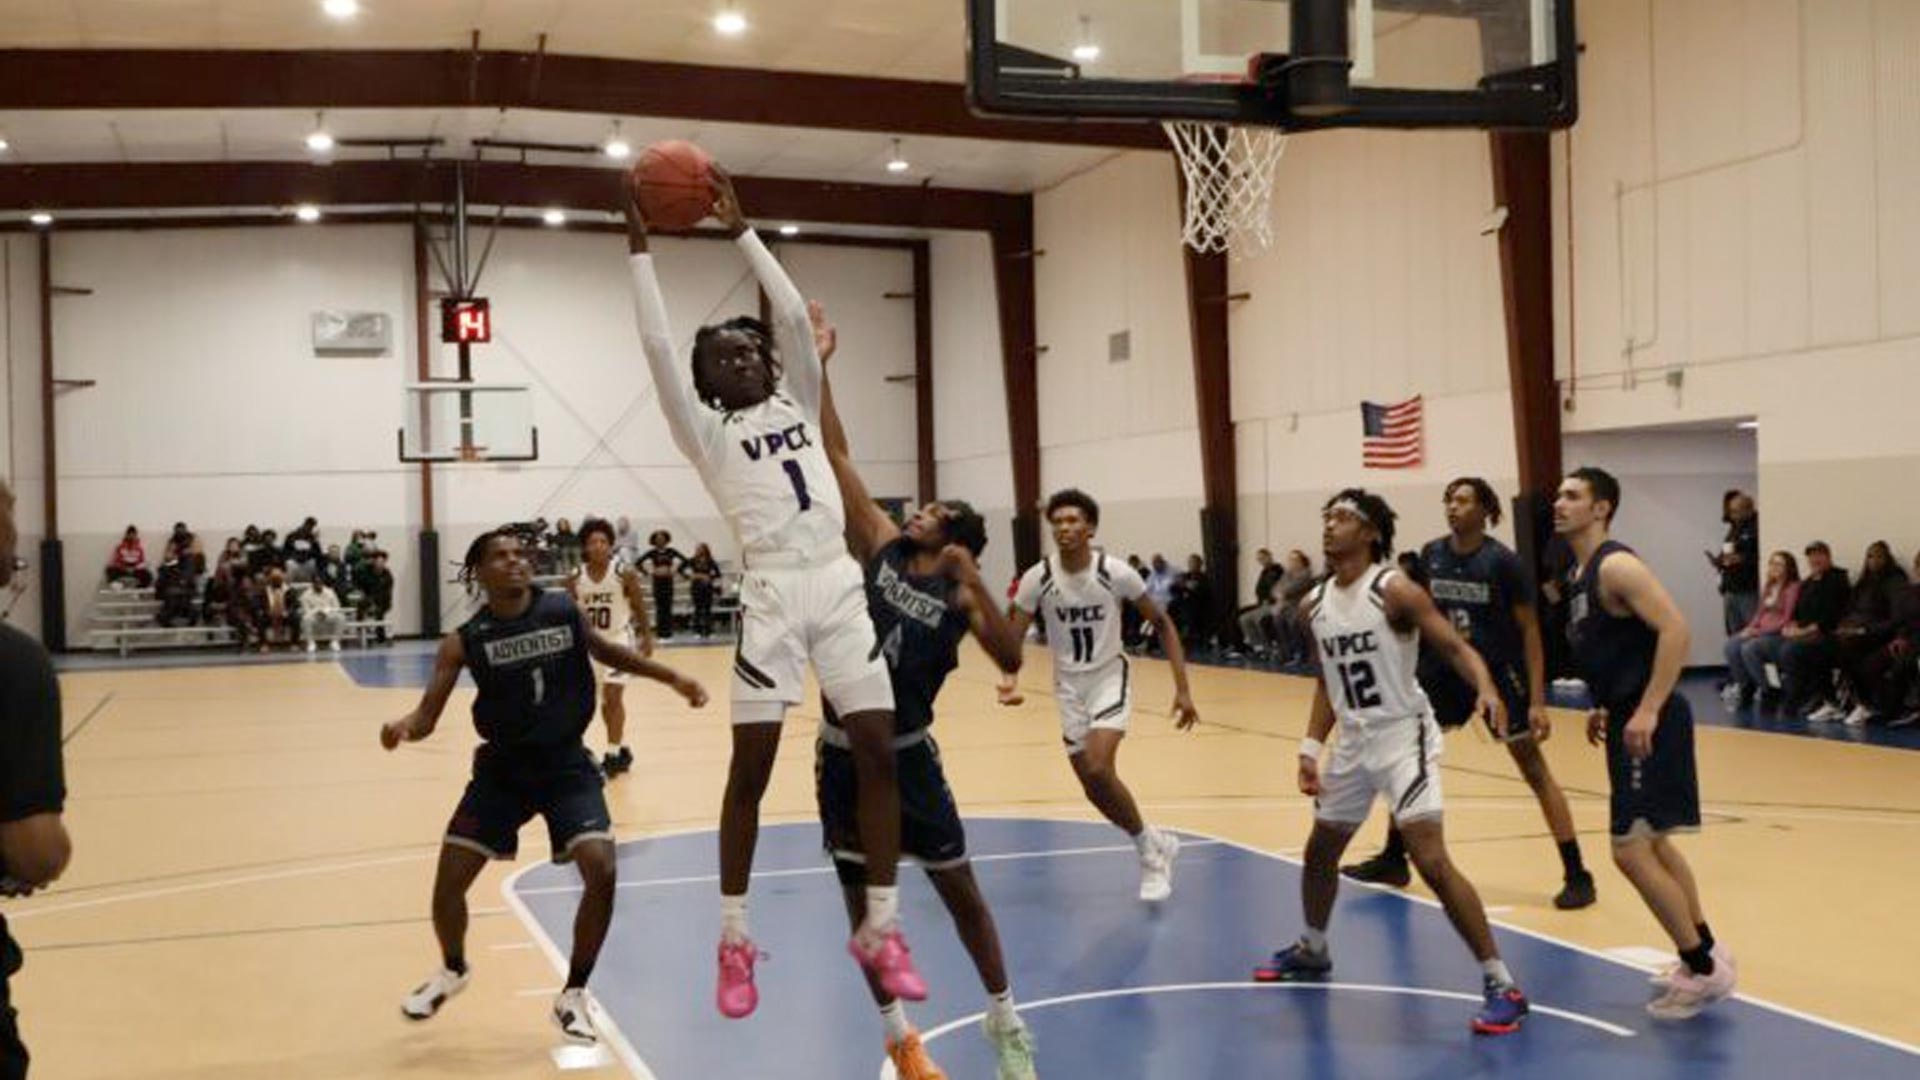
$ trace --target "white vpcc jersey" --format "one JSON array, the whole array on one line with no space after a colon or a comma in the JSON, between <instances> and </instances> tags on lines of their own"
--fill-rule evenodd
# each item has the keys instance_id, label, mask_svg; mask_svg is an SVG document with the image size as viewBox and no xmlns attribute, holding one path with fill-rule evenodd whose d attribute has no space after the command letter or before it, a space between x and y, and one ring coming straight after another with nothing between
<instances>
[{"instance_id":1,"label":"white vpcc jersey","mask_svg":"<svg viewBox=\"0 0 1920 1080\"><path fill-rule=\"evenodd\" d=\"M596 582L589 567L583 566L574 572L575 593L588 625L600 634L618 639L622 637L633 622L634 614L624 590L622 574L626 566L619 558L610 559L604 576Z\"/></svg>"},{"instance_id":2,"label":"white vpcc jersey","mask_svg":"<svg viewBox=\"0 0 1920 1080\"><path fill-rule=\"evenodd\" d=\"M713 499L729 523L742 550L750 554L777 551L809 552L844 543L844 506L817 427L789 397L777 393L762 404L726 415L712 450L702 469Z\"/></svg>"},{"instance_id":3,"label":"white vpcc jersey","mask_svg":"<svg viewBox=\"0 0 1920 1080\"><path fill-rule=\"evenodd\" d=\"M1377 563L1344 588L1329 577L1308 595L1309 624L1319 650L1327 692L1338 720L1344 725L1366 726L1422 716L1430 712L1429 702L1417 679L1419 636L1417 630L1401 633L1391 625L1386 612L1385 586L1399 571Z\"/></svg>"},{"instance_id":4,"label":"white vpcc jersey","mask_svg":"<svg viewBox=\"0 0 1920 1080\"><path fill-rule=\"evenodd\" d=\"M1123 655L1121 608L1145 594L1145 584L1136 570L1096 549L1089 568L1075 575L1061 569L1058 555L1050 555L1024 573L1015 596L1015 605L1028 614L1040 614L1044 619L1056 673L1082 672L1103 668Z\"/></svg>"}]
</instances>

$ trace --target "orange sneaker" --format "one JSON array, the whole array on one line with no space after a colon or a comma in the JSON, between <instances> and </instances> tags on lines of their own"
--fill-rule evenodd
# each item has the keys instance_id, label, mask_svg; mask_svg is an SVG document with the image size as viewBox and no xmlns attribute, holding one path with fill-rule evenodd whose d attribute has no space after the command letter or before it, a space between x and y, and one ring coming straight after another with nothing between
<instances>
[{"instance_id":1,"label":"orange sneaker","mask_svg":"<svg viewBox=\"0 0 1920 1080\"><path fill-rule=\"evenodd\" d=\"M947 1080L946 1075L930 1058L917 1031L910 1031L902 1040L888 1040L887 1050L899 1080Z\"/></svg>"}]
</instances>

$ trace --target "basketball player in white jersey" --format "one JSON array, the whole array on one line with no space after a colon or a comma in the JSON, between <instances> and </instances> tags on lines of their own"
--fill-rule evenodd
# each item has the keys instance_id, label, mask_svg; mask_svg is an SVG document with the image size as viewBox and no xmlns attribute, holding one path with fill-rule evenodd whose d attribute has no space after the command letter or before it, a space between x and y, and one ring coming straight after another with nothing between
<instances>
[{"instance_id":1,"label":"basketball player in white jersey","mask_svg":"<svg viewBox=\"0 0 1920 1080\"><path fill-rule=\"evenodd\" d=\"M1141 863L1140 899L1156 903L1171 896L1173 863L1180 849L1177 836L1145 824L1132 793L1117 774L1115 758L1130 721L1133 691L1129 662L1122 649L1121 605L1131 603L1146 621L1158 627L1177 686L1173 712L1179 730L1190 730L1200 719L1190 697L1183 649L1170 617L1146 594L1145 583L1130 566L1091 545L1099 523L1099 505L1085 492L1068 488L1050 497L1046 511L1058 552L1025 571L1017 587L1011 621L1022 640L1037 611L1044 616L1053 660L1055 687L1063 738L1070 761L1089 801L1134 841ZM1001 701L1013 704L1016 675L1008 674L1001 680Z\"/></svg>"},{"instance_id":2,"label":"basketball player in white jersey","mask_svg":"<svg viewBox=\"0 0 1920 1080\"><path fill-rule=\"evenodd\" d=\"M1518 1030L1529 1006L1500 956L1481 901L1472 884L1451 863L1444 842L1439 761L1443 736L1416 676L1422 635L1477 692L1476 709L1501 736L1507 730L1501 695L1488 668L1421 588L1390 564L1395 514L1382 498L1360 489L1346 489L1329 501L1323 511L1323 538L1330 576L1303 598L1302 607L1321 673L1299 759L1299 790L1315 798L1316 820L1306 848L1302 889L1307 929L1301 939L1255 970L1255 981L1288 981L1325 975L1333 968L1326 935L1339 882L1338 861L1378 795L1384 797L1417 870L1442 903L1448 917L1483 967L1484 1006L1470 1024L1477 1034L1503 1034ZM1337 720L1341 733L1323 775L1319 759Z\"/></svg>"},{"instance_id":3,"label":"basketball player in white jersey","mask_svg":"<svg viewBox=\"0 0 1920 1080\"><path fill-rule=\"evenodd\" d=\"M613 526L604 519L588 518L579 529L586 563L567 578L567 589L584 612L588 627L617 643L637 650L642 657L651 656L655 648L654 636L645 616L646 606L638 573L616 554ZM608 748L602 762L602 770L609 779L630 770L634 757L624 741L625 720L624 691L627 674L596 662L594 666L601 685L600 713L607 729Z\"/></svg>"},{"instance_id":4,"label":"basketball player in white jersey","mask_svg":"<svg viewBox=\"0 0 1920 1080\"><path fill-rule=\"evenodd\" d=\"M897 873L901 813L892 738L895 719L891 681L868 615L863 569L845 550L843 505L819 434L823 372L804 298L780 265L749 227L728 177L714 169L714 213L736 239L771 306L772 326L744 316L698 330L692 346L691 380L676 351L631 173L627 181L627 223L639 327L650 371L674 442L696 469L735 535L745 563L740 598L742 625L731 690L733 752L720 821L721 935L716 1005L728 1018L744 1018L758 1005L752 970L758 954L748 934L746 902L761 799L770 778L786 709L802 700L806 667L811 662L826 700L840 716L852 745L859 791L855 817L866 862L866 919L848 949L891 995L923 1001L927 991L899 931Z\"/></svg>"}]
</instances>

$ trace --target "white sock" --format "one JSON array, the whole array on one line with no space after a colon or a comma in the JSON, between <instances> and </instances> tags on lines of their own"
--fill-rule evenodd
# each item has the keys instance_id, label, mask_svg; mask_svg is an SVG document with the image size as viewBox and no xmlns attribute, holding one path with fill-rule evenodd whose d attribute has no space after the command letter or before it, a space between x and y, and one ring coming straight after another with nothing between
<instances>
[{"instance_id":1,"label":"white sock","mask_svg":"<svg viewBox=\"0 0 1920 1080\"><path fill-rule=\"evenodd\" d=\"M1317 954L1325 954L1328 950L1328 939L1325 931L1309 927L1303 932L1301 940L1310 951Z\"/></svg>"},{"instance_id":2,"label":"white sock","mask_svg":"<svg viewBox=\"0 0 1920 1080\"><path fill-rule=\"evenodd\" d=\"M880 1013L889 1042L900 1042L912 1031L903 1004L897 1000L880 1007Z\"/></svg>"},{"instance_id":3,"label":"white sock","mask_svg":"<svg viewBox=\"0 0 1920 1080\"><path fill-rule=\"evenodd\" d=\"M1496 958L1482 962L1483 973L1498 987L1504 988L1516 985L1509 970L1502 959Z\"/></svg>"},{"instance_id":4,"label":"white sock","mask_svg":"<svg viewBox=\"0 0 1920 1080\"><path fill-rule=\"evenodd\" d=\"M989 995L987 1014L989 1021L994 1027L1004 1030L1020 1026L1022 1022L1016 1011L1011 987L1002 992Z\"/></svg>"},{"instance_id":5,"label":"white sock","mask_svg":"<svg viewBox=\"0 0 1920 1080\"><path fill-rule=\"evenodd\" d=\"M898 886L867 886L865 890L867 913L864 928L879 932L884 932L894 927L898 920Z\"/></svg>"},{"instance_id":6,"label":"white sock","mask_svg":"<svg viewBox=\"0 0 1920 1080\"><path fill-rule=\"evenodd\" d=\"M735 943L749 939L746 895L733 896L722 894L721 898L722 932L722 940Z\"/></svg>"},{"instance_id":7,"label":"white sock","mask_svg":"<svg viewBox=\"0 0 1920 1080\"><path fill-rule=\"evenodd\" d=\"M1140 855L1144 857L1148 854L1155 841L1155 830L1150 826L1144 826L1140 832L1132 835L1131 839Z\"/></svg>"}]
</instances>

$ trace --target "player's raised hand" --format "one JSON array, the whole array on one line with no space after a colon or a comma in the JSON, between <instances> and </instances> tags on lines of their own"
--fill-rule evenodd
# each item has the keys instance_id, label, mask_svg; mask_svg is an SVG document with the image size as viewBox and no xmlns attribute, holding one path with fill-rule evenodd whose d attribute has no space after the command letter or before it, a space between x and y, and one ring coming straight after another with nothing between
<instances>
[{"instance_id":1,"label":"player's raised hand","mask_svg":"<svg viewBox=\"0 0 1920 1080\"><path fill-rule=\"evenodd\" d=\"M1176 695L1171 713L1176 722L1176 729L1185 731L1193 728L1200 720L1199 714L1189 694L1180 690Z\"/></svg>"},{"instance_id":2,"label":"player's raised hand","mask_svg":"<svg viewBox=\"0 0 1920 1080\"><path fill-rule=\"evenodd\" d=\"M671 685L675 692L679 694L694 708L704 707L709 701L707 691L698 681L684 675L676 675Z\"/></svg>"},{"instance_id":3,"label":"player's raised hand","mask_svg":"<svg viewBox=\"0 0 1920 1080\"><path fill-rule=\"evenodd\" d=\"M823 365L837 352L837 330L828 319L823 305L818 300L807 302L807 309L817 353Z\"/></svg>"},{"instance_id":4,"label":"player's raised hand","mask_svg":"<svg viewBox=\"0 0 1920 1080\"><path fill-rule=\"evenodd\" d=\"M940 573L952 577L961 584L970 584L979 580L980 576L978 565L971 551L963 545L951 543L944 546L939 554L937 568Z\"/></svg>"},{"instance_id":5,"label":"player's raised hand","mask_svg":"<svg viewBox=\"0 0 1920 1080\"><path fill-rule=\"evenodd\" d=\"M715 198L712 215L720 220L735 236L747 231L748 225L730 175L716 163L711 167L712 181Z\"/></svg>"},{"instance_id":6,"label":"player's raised hand","mask_svg":"<svg viewBox=\"0 0 1920 1080\"><path fill-rule=\"evenodd\" d=\"M1603 745L1606 739L1606 732L1607 716L1604 710L1594 709L1589 711L1587 726L1587 741L1595 747Z\"/></svg>"}]
</instances>

